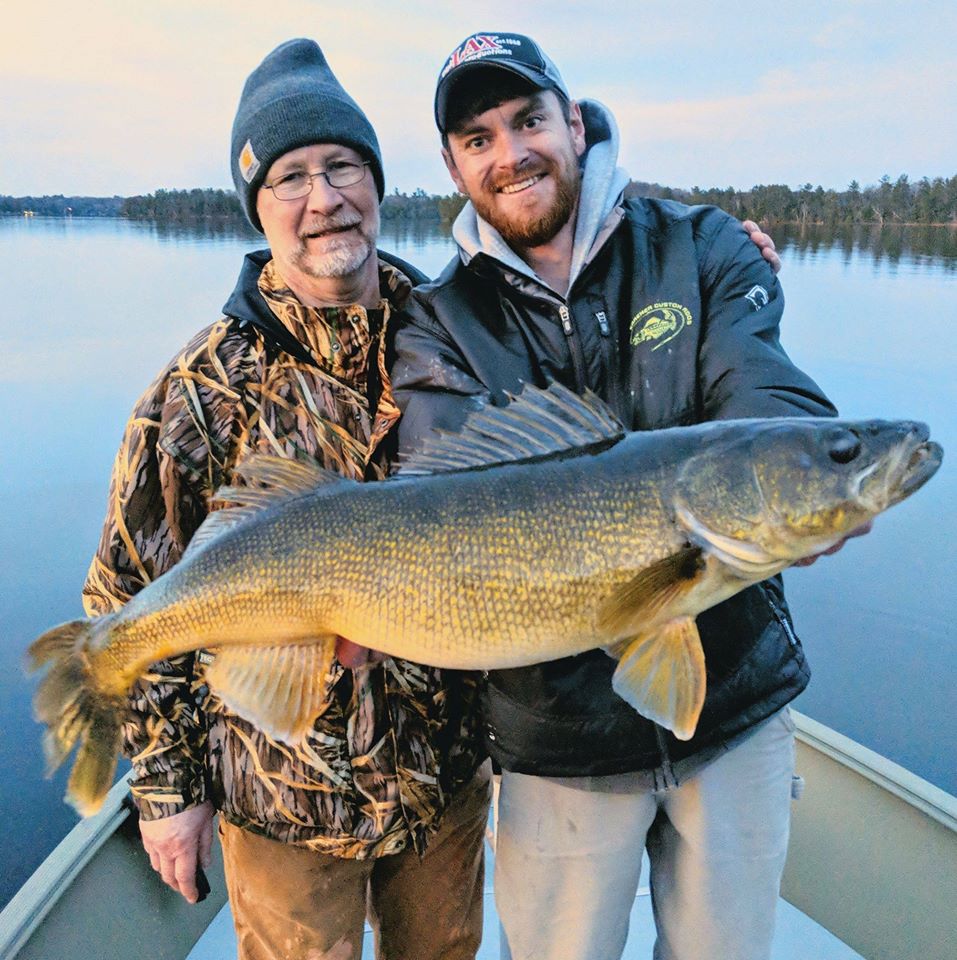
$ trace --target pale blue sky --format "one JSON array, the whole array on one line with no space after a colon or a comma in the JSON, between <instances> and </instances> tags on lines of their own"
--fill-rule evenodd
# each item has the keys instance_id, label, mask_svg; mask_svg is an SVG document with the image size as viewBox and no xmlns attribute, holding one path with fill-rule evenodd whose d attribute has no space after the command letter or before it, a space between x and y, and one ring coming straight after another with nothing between
<instances>
[{"instance_id":1,"label":"pale blue sky","mask_svg":"<svg viewBox=\"0 0 957 960\"><path fill-rule=\"evenodd\" d=\"M328 0L159 0L148 6L121 0L32 0L4 12L0 80L0 194L134 194L165 187L230 186L227 152L232 117L245 76L274 45L296 35L318 39L339 78L365 110L380 134L388 189L450 192L430 114L435 76L446 54L471 31L518 31L533 35L558 63L573 96L600 99L617 115L622 135L621 163L634 178L687 187L812 182L843 189L852 178L872 184L882 175L949 176L957 173L957 4L943 0L905 4L883 0L790 3L689 1L685 2L505 2L465 3Z\"/></svg>"}]
</instances>

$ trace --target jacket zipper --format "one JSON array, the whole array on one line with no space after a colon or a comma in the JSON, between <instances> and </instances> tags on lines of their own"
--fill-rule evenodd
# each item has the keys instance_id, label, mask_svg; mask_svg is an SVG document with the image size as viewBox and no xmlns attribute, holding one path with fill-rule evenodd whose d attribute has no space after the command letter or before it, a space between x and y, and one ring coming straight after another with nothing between
<instances>
[{"instance_id":1,"label":"jacket zipper","mask_svg":"<svg viewBox=\"0 0 957 960\"><path fill-rule=\"evenodd\" d=\"M573 330L570 318L570 313L566 304L559 305L559 313L563 330L566 336L571 337Z\"/></svg>"},{"instance_id":2,"label":"jacket zipper","mask_svg":"<svg viewBox=\"0 0 957 960\"><path fill-rule=\"evenodd\" d=\"M615 411L625 424L630 422L631 412L628 407L620 373L619 347L617 337L613 335L612 328L605 311L600 309L594 313L601 336L602 353L607 381L607 396Z\"/></svg>"},{"instance_id":3,"label":"jacket zipper","mask_svg":"<svg viewBox=\"0 0 957 960\"><path fill-rule=\"evenodd\" d=\"M576 336L569 309L565 303L559 305L558 311L562 328L567 340L574 370L577 391L581 392L587 386L584 374L584 362L578 340Z\"/></svg>"},{"instance_id":4,"label":"jacket zipper","mask_svg":"<svg viewBox=\"0 0 957 960\"><path fill-rule=\"evenodd\" d=\"M778 616L779 621L784 629L790 643L792 647L796 647L799 644L796 636L787 617L783 615Z\"/></svg>"},{"instance_id":5,"label":"jacket zipper","mask_svg":"<svg viewBox=\"0 0 957 960\"><path fill-rule=\"evenodd\" d=\"M789 643L793 647L797 647L799 642L787 616L777 608L776 604L771 600L766 591L762 591L773 615L776 621L780 624L786 635Z\"/></svg>"}]
</instances>

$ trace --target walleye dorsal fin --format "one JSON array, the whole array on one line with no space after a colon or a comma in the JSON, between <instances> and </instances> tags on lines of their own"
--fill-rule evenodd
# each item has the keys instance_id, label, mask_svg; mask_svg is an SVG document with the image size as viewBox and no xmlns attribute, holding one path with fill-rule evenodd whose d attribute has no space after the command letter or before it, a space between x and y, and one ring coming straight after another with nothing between
<instances>
[{"instance_id":1,"label":"walleye dorsal fin","mask_svg":"<svg viewBox=\"0 0 957 960\"><path fill-rule=\"evenodd\" d=\"M210 688L227 708L249 721L273 739L295 746L303 741L329 702L335 636L318 638L315 642L267 646L228 646L213 651L214 659L205 668L205 676Z\"/></svg>"},{"instance_id":2,"label":"walleye dorsal fin","mask_svg":"<svg viewBox=\"0 0 957 960\"><path fill-rule=\"evenodd\" d=\"M324 484L355 482L322 467L314 461L308 461L261 453L255 453L246 458L235 467L234 474L250 485L257 484L267 487L279 494L291 494L307 492Z\"/></svg>"},{"instance_id":3,"label":"walleye dorsal fin","mask_svg":"<svg viewBox=\"0 0 957 960\"><path fill-rule=\"evenodd\" d=\"M703 549L693 545L688 545L672 555L643 570L606 600L599 611L598 625L602 633L610 637L630 636L642 623L653 620L660 610L693 587L704 568Z\"/></svg>"},{"instance_id":4,"label":"walleye dorsal fin","mask_svg":"<svg viewBox=\"0 0 957 960\"><path fill-rule=\"evenodd\" d=\"M225 509L216 510L208 515L194 535L184 553L186 557L252 515L288 498L312 491L321 486L356 482L329 471L314 463L267 454L258 453L250 456L234 468L233 475L250 485L220 487L211 498L212 503L229 504Z\"/></svg>"},{"instance_id":5,"label":"walleye dorsal fin","mask_svg":"<svg viewBox=\"0 0 957 960\"><path fill-rule=\"evenodd\" d=\"M641 635L617 645L621 656L612 679L613 689L641 715L672 731L678 739L687 740L693 736L704 702L706 690L706 673L704 656L696 624L692 618L684 617L669 622L657 631Z\"/></svg>"},{"instance_id":6,"label":"walleye dorsal fin","mask_svg":"<svg viewBox=\"0 0 957 960\"><path fill-rule=\"evenodd\" d=\"M612 445L624 436L625 429L617 417L603 401L589 390L581 397L556 381L543 390L527 384L518 396L509 395L510 403L505 407L488 406L468 416L457 434L439 429L423 445L421 449L403 460L397 472L400 476L423 475L536 459L565 451L579 452Z\"/></svg>"}]
</instances>

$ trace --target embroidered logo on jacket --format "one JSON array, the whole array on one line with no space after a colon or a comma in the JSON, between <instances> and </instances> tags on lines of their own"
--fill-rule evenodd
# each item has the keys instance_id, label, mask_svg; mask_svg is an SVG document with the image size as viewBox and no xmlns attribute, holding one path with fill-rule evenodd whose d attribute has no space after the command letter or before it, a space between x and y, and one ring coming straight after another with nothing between
<instances>
[{"instance_id":1,"label":"embroidered logo on jacket","mask_svg":"<svg viewBox=\"0 0 957 960\"><path fill-rule=\"evenodd\" d=\"M755 285L745 295L745 299L751 303L755 311L759 310L769 303L769 295L767 290L761 285Z\"/></svg>"},{"instance_id":2,"label":"embroidered logo on jacket","mask_svg":"<svg viewBox=\"0 0 957 960\"><path fill-rule=\"evenodd\" d=\"M676 302L656 302L644 308L635 315L630 324L631 344L635 346L646 342L657 341L651 349L656 350L672 340L686 327L692 325L692 314L688 308Z\"/></svg>"}]
</instances>

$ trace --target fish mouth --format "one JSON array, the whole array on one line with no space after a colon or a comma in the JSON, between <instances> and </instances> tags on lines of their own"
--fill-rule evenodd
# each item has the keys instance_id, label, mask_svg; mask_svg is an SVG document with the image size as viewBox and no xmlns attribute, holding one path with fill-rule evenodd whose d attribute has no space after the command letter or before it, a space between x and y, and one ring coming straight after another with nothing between
<instances>
[{"instance_id":1,"label":"fish mouth","mask_svg":"<svg viewBox=\"0 0 957 960\"><path fill-rule=\"evenodd\" d=\"M902 498L908 496L924 485L937 471L942 464L943 450L940 444L929 440L919 444L912 452L905 466L903 475L900 482L900 487Z\"/></svg>"},{"instance_id":2,"label":"fish mouth","mask_svg":"<svg viewBox=\"0 0 957 960\"><path fill-rule=\"evenodd\" d=\"M930 480L941 466L943 454L941 445L929 439L929 429L925 423L910 423L908 432L883 459L878 459L858 474L855 480L858 499L869 506L877 506L879 511L896 504L907 498Z\"/></svg>"}]
</instances>

